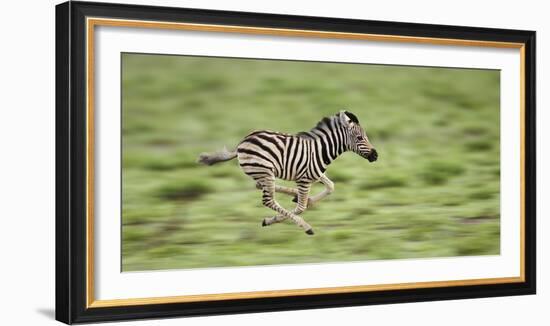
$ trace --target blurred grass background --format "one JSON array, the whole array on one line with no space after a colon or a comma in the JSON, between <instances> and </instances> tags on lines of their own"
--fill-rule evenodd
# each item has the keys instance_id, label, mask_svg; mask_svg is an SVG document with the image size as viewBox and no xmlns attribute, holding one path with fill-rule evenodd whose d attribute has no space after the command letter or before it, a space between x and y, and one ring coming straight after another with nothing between
<instances>
[{"instance_id":1,"label":"blurred grass background","mask_svg":"<svg viewBox=\"0 0 550 326\"><path fill-rule=\"evenodd\" d=\"M353 64L322 63L132 54L122 54L123 169L122 271L362 260L499 254L500 247L499 79L499 71ZM236 160L210 167L195 164L198 153L233 147L252 129L267 129L293 133L310 129L324 116L331 115L344 108L356 114L381 157L373 165L352 153L345 153L328 168L327 175L335 182L336 192L302 215L315 228L315 236L307 236L297 227L289 222L262 228L261 220L275 213L261 205L261 193L255 189L254 182L239 169ZM279 193L278 200L286 208L294 208L291 197ZM322 185L315 185L313 192L322 191Z\"/></svg>"}]
</instances>

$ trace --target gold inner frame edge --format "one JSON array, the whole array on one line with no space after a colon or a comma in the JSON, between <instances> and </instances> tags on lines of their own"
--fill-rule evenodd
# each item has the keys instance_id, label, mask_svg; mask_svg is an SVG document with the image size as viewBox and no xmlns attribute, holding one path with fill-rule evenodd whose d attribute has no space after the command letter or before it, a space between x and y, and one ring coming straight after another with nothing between
<instances>
[{"instance_id":1,"label":"gold inner frame edge","mask_svg":"<svg viewBox=\"0 0 550 326\"><path fill-rule=\"evenodd\" d=\"M525 44L521 43L407 36L376 34L351 33L294 29L270 28L226 25L184 23L86 17L86 101L87 133L86 192L87 204L86 213L86 308L94 308L142 305L243 299L345 293L441 287L514 283L525 282L525 87ZM442 45L486 47L520 49L520 55L520 198L520 276L495 278L420 282L316 288L208 294L118 299L96 300L94 294L94 163L94 44L94 34L95 26L107 26L162 29L250 34L295 37L307 37L408 43Z\"/></svg>"}]
</instances>

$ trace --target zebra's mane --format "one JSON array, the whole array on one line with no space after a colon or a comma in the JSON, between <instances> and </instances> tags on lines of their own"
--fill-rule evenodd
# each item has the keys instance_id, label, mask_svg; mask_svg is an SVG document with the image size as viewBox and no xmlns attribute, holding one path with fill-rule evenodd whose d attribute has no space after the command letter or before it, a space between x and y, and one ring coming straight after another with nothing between
<instances>
[{"instance_id":1,"label":"zebra's mane","mask_svg":"<svg viewBox=\"0 0 550 326\"><path fill-rule=\"evenodd\" d=\"M339 123L338 116L338 115L328 117L324 117L317 123L315 127L314 127L308 131L306 131L300 132L296 135L300 137L306 137L313 138L316 136L313 132L314 130L319 129L325 126L330 126L331 121L335 120L337 125Z\"/></svg>"}]
</instances>

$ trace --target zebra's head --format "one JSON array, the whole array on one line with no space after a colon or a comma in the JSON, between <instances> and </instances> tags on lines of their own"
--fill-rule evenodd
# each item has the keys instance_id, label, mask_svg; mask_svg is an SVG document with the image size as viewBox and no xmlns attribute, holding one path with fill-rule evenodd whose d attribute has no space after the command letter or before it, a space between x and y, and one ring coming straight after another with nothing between
<instances>
[{"instance_id":1,"label":"zebra's head","mask_svg":"<svg viewBox=\"0 0 550 326\"><path fill-rule=\"evenodd\" d=\"M348 142L348 150L352 151L371 162L377 161L378 156L377 152L373 145L371 144L365 131L360 124L356 116L352 113L348 111L340 111L339 115L340 121L344 127L347 131Z\"/></svg>"}]
</instances>

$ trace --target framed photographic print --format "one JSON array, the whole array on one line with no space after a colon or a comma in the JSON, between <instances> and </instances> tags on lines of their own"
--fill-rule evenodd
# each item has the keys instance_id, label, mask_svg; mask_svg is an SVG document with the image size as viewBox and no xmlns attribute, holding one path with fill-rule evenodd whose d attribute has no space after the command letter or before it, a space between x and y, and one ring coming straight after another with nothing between
<instances>
[{"instance_id":1,"label":"framed photographic print","mask_svg":"<svg viewBox=\"0 0 550 326\"><path fill-rule=\"evenodd\" d=\"M129 5L71 1L56 6L56 319L66 323L266 311L529 294L535 291L535 32L527 31Z\"/></svg>"}]
</instances>

